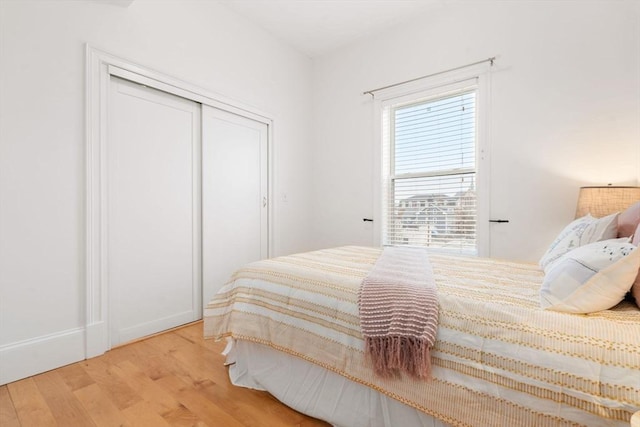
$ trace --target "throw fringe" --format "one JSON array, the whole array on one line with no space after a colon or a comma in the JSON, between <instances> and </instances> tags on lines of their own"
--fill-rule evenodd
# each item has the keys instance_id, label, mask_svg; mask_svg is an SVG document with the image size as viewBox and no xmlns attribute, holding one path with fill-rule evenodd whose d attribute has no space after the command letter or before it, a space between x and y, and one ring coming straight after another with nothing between
<instances>
[{"instance_id":1,"label":"throw fringe","mask_svg":"<svg viewBox=\"0 0 640 427\"><path fill-rule=\"evenodd\" d=\"M383 378L399 377L401 372L405 372L412 377L420 379L431 379L431 366L429 342L427 340L418 338L401 336L383 336L381 337L365 337L365 346L367 350L367 354L371 357L375 373Z\"/></svg>"}]
</instances>

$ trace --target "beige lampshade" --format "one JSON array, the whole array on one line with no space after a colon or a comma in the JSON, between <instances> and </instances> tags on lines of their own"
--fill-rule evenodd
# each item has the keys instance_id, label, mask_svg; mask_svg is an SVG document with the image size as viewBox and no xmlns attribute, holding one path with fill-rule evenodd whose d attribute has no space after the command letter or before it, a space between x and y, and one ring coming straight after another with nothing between
<instances>
[{"instance_id":1,"label":"beige lampshade","mask_svg":"<svg viewBox=\"0 0 640 427\"><path fill-rule=\"evenodd\" d=\"M584 187L580 188L575 218L581 217L589 213L594 217L600 218L610 214L624 210L636 202L640 201L640 187L600 186L602 187Z\"/></svg>"}]
</instances>

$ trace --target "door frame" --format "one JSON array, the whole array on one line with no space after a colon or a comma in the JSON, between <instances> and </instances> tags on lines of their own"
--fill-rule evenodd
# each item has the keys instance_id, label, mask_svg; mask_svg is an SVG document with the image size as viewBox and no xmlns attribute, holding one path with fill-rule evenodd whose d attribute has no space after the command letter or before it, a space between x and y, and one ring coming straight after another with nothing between
<instances>
[{"instance_id":1,"label":"door frame","mask_svg":"<svg viewBox=\"0 0 640 427\"><path fill-rule=\"evenodd\" d=\"M136 64L131 61L110 54L86 44L86 89L85 112L86 133L85 156L86 165L85 176L85 278L86 282L85 293L86 304L85 311L85 358L97 356L110 349L109 294L107 275L107 248L106 233L108 225L106 191L106 157L110 77L115 76L206 105L227 111L266 124L268 129L267 135L268 201L272 200L274 176L273 171L273 115L181 80ZM273 254L273 203L268 202L268 254Z\"/></svg>"}]
</instances>

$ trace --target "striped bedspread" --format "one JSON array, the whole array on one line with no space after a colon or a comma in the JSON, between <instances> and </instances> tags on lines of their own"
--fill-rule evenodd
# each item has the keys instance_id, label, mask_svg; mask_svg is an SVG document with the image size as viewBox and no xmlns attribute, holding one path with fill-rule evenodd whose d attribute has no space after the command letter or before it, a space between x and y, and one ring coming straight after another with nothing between
<instances>
[{"instance_id":1,"label":"striped bedspread","mask_svg":"<svg viewBox=\"0 0 640 427\"><path fill-rule=\"evenodd\" d=\"M357 295L360 284L379 256L380 248L343 247L276 258L250 264L238 271L205 308L205 336L219 338L230 336L266 345L316 364L376 390L455 426L628 426L631 415L640 409L640 310L629 303L622 303L614 309L590 315L574 315L545 311L539 308L539 289L544 275L536 265L469 257L429 254L440 302L439 327L435 346L432 350L432 380L427 382L410 378L382 378L375 375L366 357L358 318Z\"/></svg>"}]
</instances>

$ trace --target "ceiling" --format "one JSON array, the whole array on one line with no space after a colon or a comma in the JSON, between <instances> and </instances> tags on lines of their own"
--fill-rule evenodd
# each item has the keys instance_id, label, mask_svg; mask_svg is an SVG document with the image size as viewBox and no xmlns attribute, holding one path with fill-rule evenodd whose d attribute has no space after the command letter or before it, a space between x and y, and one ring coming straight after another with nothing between
<instances>
[{"instance_id":1,"label":"ceiling","mask_svg":"<svg viewBox=\"0 0 640 427\"><path fill-rule=\"evenodd\" d=\"M203 1L215 1L224 5L246 19L261 27L278 39L306 55L313 58L344 46L360 38L374 34L409 21L420 15L434 12L451 3L466 0L199 0ZM96 2L128 7L136 0L91 0Z\"/></svg>"},{"instance_id":2,"label":"ceiling","mask_svg":"<svg viewBox=\"0 0 640 427\"><path fill-rule=\"evenodd\" d=\"M399 25L412 19L417 15L437 10L453 0L217 0L248 20L263 28L280 40L310 57L317 57L363 37L383 31L388 28Z\"/></svg>"}]
</instances>

